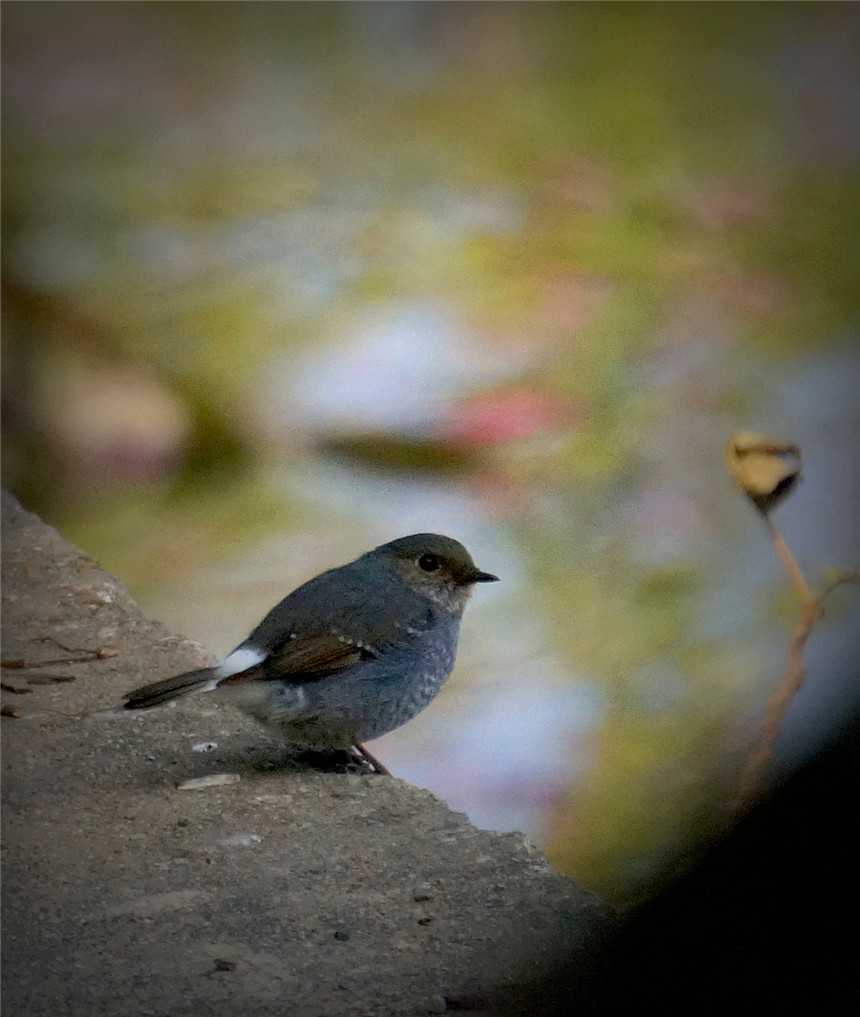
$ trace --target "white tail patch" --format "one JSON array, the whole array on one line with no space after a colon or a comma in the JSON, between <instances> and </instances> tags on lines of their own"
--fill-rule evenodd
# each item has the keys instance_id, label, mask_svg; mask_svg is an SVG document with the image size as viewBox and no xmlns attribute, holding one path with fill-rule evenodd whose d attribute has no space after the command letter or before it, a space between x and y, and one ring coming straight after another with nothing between
<instances>
[{"instance_id":1,"label":"white tail patch","mask_svg":"<svg viewBox=\"0 0 860 1017\"><path fill-rule=\"evenodd\" d=\"M263 650L248 646L241 646L229 654L215 669L215 675L219 681L245 671L263 661L268 654Z\"/></svg>"}]
</instances>

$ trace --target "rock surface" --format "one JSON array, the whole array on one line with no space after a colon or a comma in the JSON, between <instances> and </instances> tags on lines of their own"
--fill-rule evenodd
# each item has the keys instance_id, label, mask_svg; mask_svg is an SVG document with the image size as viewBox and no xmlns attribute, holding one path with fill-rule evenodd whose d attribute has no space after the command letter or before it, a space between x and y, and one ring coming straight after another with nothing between
<instances>
[{"instance_id":1,"label":"rock surface","mask_svg":"<svg viewBox=\"0 0 860 1017\"><path fill-rule=\"evenodd\" d=\"M123 691L207 661L205 650L143 617L123 585L3 493L3 661L55 661L41 668L3 667L4 707L21 713L3 717L4 863L4 1003L9 1014L162 1017L281 1014L299 1017L418 1015L457 1009L502 987L544 975L560 954L573 955L602 918L598 900L558 874L519 836L480 831L429 793L390 776L322 774L287 761L277 743L250 721L204 696L149 713L118 710ZM188 779L225 774L231 782L184 790L177 786Z\"/></svg>"}]
</instances>

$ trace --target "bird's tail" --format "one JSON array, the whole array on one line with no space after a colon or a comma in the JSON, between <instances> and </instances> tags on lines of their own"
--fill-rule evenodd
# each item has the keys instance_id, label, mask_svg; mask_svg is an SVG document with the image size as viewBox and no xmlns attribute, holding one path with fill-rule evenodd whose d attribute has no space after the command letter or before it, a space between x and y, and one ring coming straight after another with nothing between
<instances>
[{"instance_id":1,"label":"bird's tail","mask_svg":"<svg viewBox=\"0 0 860 1017\"><path fill-rule=\"evenodd\" d=\"M143 709L155 706L167 701L195 692L207 691L217 684L215 668L202 668L177 675L170 678L146 685L125 695L124 708L129 709Z\"/></svg>"}]
</instances>

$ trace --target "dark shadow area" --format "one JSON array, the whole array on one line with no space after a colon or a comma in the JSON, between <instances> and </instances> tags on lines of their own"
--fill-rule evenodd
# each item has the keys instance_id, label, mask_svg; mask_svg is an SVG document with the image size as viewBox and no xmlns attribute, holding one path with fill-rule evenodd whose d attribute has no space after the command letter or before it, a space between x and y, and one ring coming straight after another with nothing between
<instances>
[{"instance_id":1,"label":"dark shadow area","mask_svg":"<svg viewBox=\"0 0 860 1017\"><path fill-rule=\"evenodd\" d=\"M526 1002L512 1000L508 1013L613 1015L627 1013L649 1000L662 1013L699 1013L704 1006L720 1012L799 1014L856 1014L860 1004L855 923L858 902L860 845L856 813L860 756L860 723L856 718L832 743L786 779L723 840L713 846L677 879L668 884L596 942L588 957L577 956L575 973L565 969Z\"/></svg>"}]
</instances>

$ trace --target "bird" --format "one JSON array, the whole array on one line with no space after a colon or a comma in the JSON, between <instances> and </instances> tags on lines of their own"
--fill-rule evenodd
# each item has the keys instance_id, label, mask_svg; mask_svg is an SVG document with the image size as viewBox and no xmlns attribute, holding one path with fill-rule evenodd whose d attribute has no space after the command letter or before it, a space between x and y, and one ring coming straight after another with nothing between
<instances>
[{"instance_id":1,"label":"bird","mask_svg":"<svg viewBox=\"0 0 860 1017\"><path fill-rule=\"evenodd\" d=\"M126 710L142 710L195 693L216 691L261 723L277 730L293 755L328 755L346 752L353 761L356 755L379 773L389 772L361 743L389 732L410 720L433 700L454 666L462 614L476 583L498 582L498 576L479 570L464 545L450 536L420 532L385 543L342 566L324 572L295 589L271 609L250 635L217 665L193 670L137 688L123 697Z\"/></svg>"}]
</instances>

